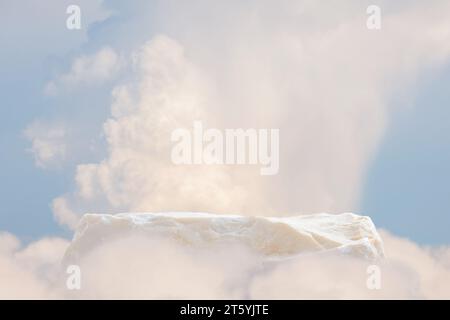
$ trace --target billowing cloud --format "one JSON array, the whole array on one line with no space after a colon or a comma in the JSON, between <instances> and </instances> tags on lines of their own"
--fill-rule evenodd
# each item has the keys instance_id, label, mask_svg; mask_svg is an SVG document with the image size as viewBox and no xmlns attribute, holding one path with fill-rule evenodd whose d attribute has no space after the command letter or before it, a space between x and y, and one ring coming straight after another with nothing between
<instances>
[{"instance_id":1,"label":"billowing cloud","mask_svg":"<svg viewBox=\"0 0 450 320\"><path fill-rule=\"evenodd\" d=\"M210 92L208 81L196 67L186 59L182 46L175 41L165 36L159 36L144 45L132 55L134 77L130 83L118 86L113 91L112 117L104 123L104 133L108 143L109 157L98 164L82 164L77 166L76 181L79 190L73 195L64 197L69 209L71 203L88 203L94 208L98 206L106 209L110 212L127 209L136 210L196 210L204 208L221 212L229 212L244 205L246 191L236 183L235 185L227 167L185 166L175 166L170 159L172 143L170 139L172 130L182 127L191 127L194 120L211 118L207 112Z\"/></svg>"},{"instance_id":2,"label":"billowing cloud","mask_svg":"<svg viewBox=\"0 0 450 320\"><path fill-rule=\"evenodd\" d=\"M390 101L393 95L408 96L419 75L447 61L450 56L450 24L443 13L450 8L442 0L424 12L421 4L404 4L395 9L384 2L382 28L379 32L368 30L366 26L366 8L355 2L346 3L345 10L335 10L322 3L282 1L278 6L244 6L232 20L235 28L218 28L228 22L236 4L225 5L220 12L211 11L216 24L207 27L197 19L186 21L169 7L162 6L161 16L172 17L176 27L172 37L159 35L134 50L128 62L130 75L113 89L111 115L103 124L109 154L102 162L77 165L75 180L78 188L66 198L69 207L76 203L75 212L160 211L177 210L268 215L300 213L354 211L357 207L363 177L382 137L391 110ZM252 166L177 166L170 162L171 145L170 134L176 128L191 128L194 120L201 120L205 127L226 128L275 128L280 130L280 170L278 175L262 178ZM204 6L190 5L185 14L205 13L209 5L200 1Z\"/></svg>"},{"instance_id":3,"label":"billowing cloud","mask_svg":"<svg viewBox=\"0 0 450 320\"><path fill-rule=\"evenodd\" d=\"M251 287L252 297L262 299L381 299L448 299L450 293L448 286L450 279L450 269L444 260L450 249L447 247L439 249L423 248L408 240L396 237L384 231L381 234L385 243L386 259L376 263L380 268L380 282L381 286L379 290L369 290L365 284L368 278L367 268L370 263L355 259L325 256L321 257L307 256L301 259L280 265L260 277L256 277Z\"/></svg>"},{"instance_id":4,"label":"billowing cloud","mask_svg":"<svg viewBox=\"0 0 450 320\"><path fill-rule=\"evenodd\" d=\"M112 49L108 47L106 47L91 55L85 55L75 58L68 72L60 75L54 80L46 84L45 93L49 95L57 94L62 89L72 90L79 86L97 85L113 79L120 70L122 62L119 55Z\"/></svg>"},{"instance_id":5,"label":"billowing cloud","mask_svg":"<svg viewBox=\"0 0 450 320\"><path fill-rule=\"evenodd\" d=\"M382 232L388 256L383 261L374 262L380 269L380 289L370 290L366 285L369 275L366 268L374 263L348 256L326 255L315 254L299 256L293 259L268 261L248 248L234 245L221 246L217 248L203 248L187 247L165 239L131 235L101 244L80 260L79 265L81 273L80 290L69 290L65 285L70 274L59 264L68 241L55 238L39 240L22 249L16 238L9 234L0 234L0 243L0 298L27 298L50 299L54 298L121 299L196 299L309 299L313 298L358 299L448 299L450 292L448 285L450 278L450 267L448 263L449 247L437 249L423 248L409 241Z\"/></svg>"},{"instance_id":6,"label":"billowing cloud","mask_svg":"<svg viewBox=\"0 0 450 320\"><path fill-rule=\"evenodd\" d=\"M58 223L68 226L70 229L74 229L77 225L78 221L78 215L68 207L67 200L63 197L57 197L59 198L55 198L52 202L52 209L54 216Z\"/></svg>"},{"instance_id":7,"label":"billowing cloud","mask_svg":"<svg viewBox=\"0 0 450 320\"><path fill-rule=\"evenodd\" d=\"M31 147L29 150L34 157L35 163L38 167L45 168L55 166L59 166L66 156L66 151L67 147L65 137L66 139L66 128L61 124L51 124L35 121L25 129L25 137L31 141Z\"/></svg>"},{"instance_id":8,"label":"billowing cloud","mask_svg":"<svg viewBox=\"0 0 450 320\"><path fill-rule=\"evenodd\" d=\"M54 287L55 281L60 269L60 260L68 244L66 240L58 238L44 238L22 248L19 240L14 236L8 233L0 232L0 299L42 299L57 298L58 296Z\"/></svg>"}]
</instances>

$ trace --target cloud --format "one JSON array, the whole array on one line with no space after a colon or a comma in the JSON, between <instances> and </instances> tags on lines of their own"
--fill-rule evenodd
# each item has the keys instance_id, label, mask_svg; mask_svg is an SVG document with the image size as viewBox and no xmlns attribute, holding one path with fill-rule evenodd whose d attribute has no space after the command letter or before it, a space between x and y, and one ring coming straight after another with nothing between
<instances>
[{"instance_id":1,"label":"cloud","mask_svg":"<svg viewBox=\"0 0 450 320\"><path fill-rule=\"evenodd\" d=\"M190 247L165 239L134 234L121 237L113 241L104 242L79 259L78 263L81 271L81 290L68 290L65 285L68 275L59 263L68 244L66 240L55 238L43 239L21 248L18 240L10 234L0 233L0 279L2 284L0 291L0 298L75 299L80 298L95 299L252 299L448 299L450 292L448 285L450 278L450 267L448 263L449 248L432 249L419 246L410 241L382 232L388 256L383 260L375 262L380 268L381 286L380 290L369 290L366 285L368 277L367 267L374 263L349 256L315 254L299 256L288 260L265 261L262 257L248 248L237 245L222 245L211 248Z\"/></svg>"},{"instance_id":2,"label":"cloud","mask_svg":"<svg viewBox=\"0 0 450 320\"><path fill-rule=\"evenodd\" d=\"M191 15L206 14L211 5L200 1L182 11L183 18L169 6L159 8L161 16L170 17L172 36L159 35L133 50L127 64L129 75L112 90L111 116L102 124L109 154L100 162L78 164L75 177L76 190L65 197L69 207L76 205L75 212L162 211L176 210L269 215L303 213L356 211L364 175L382 137L392 108L390 101L393 96L410 96L415 82L421 74L446 62L450 56L448 21L441 13L448 9L448 3L440 0L425 12L419 3L400 4L397 8L383 2L383 22L380 32L366 29L366 6L351 1L343 7L330 7L322 3L282 1L278 6L253 4L236 10L237 3L224 5L220 12L211 11L211 18L217 23L206 26L198 19L188 19ZM280 173L272 177L261 177L251 166L175 166L170 161L170 132L177 128L191 128L193 121L200 119L206 127L227 128L275 128L280 130ZM140 15L131 24L141 26ZM235 28L223 28L231 19ZM162 30L170 27L162 22Z\"/></svg>"},{"instance_id":3,"label":"cloud","mask_svg":"<svg viewBox=\"0 0 450 320\"><path fill-rule=\"evenodd\" d=\"M37 241L21 249L20 241L14 236L8 233L0 232L0 299L44 299L57 298L58 296L53 286L54 280L58 273L60 260L68 244L67 240L56 238L45 238Z\"/></svg>"},{"instance_id":4,"label":"cloud","mask_svg":"<svg viewBox=\"0 0 450 320\"><path fill-rule=\"evenodd\" d=\"M397 266L402 267L404 272L409 274L411 278L410 282L416 286L417 294L417 298L442 299L448 299L450 296L450 292L448 284L450 283L450 270L449 259L450 249L447 245L438 248L428 247L422 247L409 240L398 237L385 231L382 235L385 240L386 254L391 257L392 263Z\"/></svg>"},{"instance_id":5,"label":"cloud","mask_svg":"<svg viewBox=\"0 0 450 320\"><path fill-rule=\"evenodd\" d=\"M66 156L66 128L61 124L52 124L35 121L25 129L24 133L27 139L31 140L31 148L27 151L30 151L34 158L36 166L43 168L47 168L60 165L64 160Z\"/></svg>"},{"instance_id":6,"label":"cloud","mask_svg":"<svg viewBox=\"0 0 450 320\"><path fill-rule=\"evenodd\" d=\"M56 77L56 79L47 83L44 92L49 95L55 95L62 89L67 89L72 90L79 86L85 86L101 84L114 78L121 69L122 63L118 54L113 49L106 47L101 49L97 52L91 55L83 55L74 59L74 60L69 71Z\"/></svg>"},{"instance_id":7,"label":"cloud","mask_svg":"<svg viewBox=\"0 0 450 320\"><path fill-rule=\"evenodd\" d=\"M69 207L66 199L62 197L58 197L53 200L51 205L54 216L59 224L64 225L68 227L73 230L77 226L78 220L79 219L76 213L72 211Z\"/></svg>"},{"instance_id":8,"label":"cloud","mask_svg":"<svg viewBox=\"0 0 450 320\"><path fill-rule=\"evenodd\" d=\"M108 144L109 154L108 158L99 163L81 164L77 166L75 179L78 189L75 195L65 197L69 206L73 203L89 203L92 211L96 203L101 203L111 212L124 209L138 210L197 210L203 208L225 212L244 204L245 190L234 184L225 167L221 168L186 166L174 166L170 160L171 146L170 136L171 131L181 126L190 127L195 119L209 117L204 113L207 108L208 83L199 70L186 59L183 49L177 42L165 36L158 36L144 45L133 53L133 80L129 83L118 86L113 90L112 115L104 124L104 133Z\"/></svg>"},{"instance_id":9,"label":"cloud","mask_svg":"<svg viewBox=\"0 0 450 320\"><path fill-rule=\"evenodd\" d=\"M369 263L356 259L327 256L317 257L309 256L280 265L262 276L256 278L252 285L251 290L254 298L277 299L405 299L448 299L450 292L447 285L450 279L450 269L445 263L445 255L449 253L450 248L446 247L439 250L421 247L411 241L397 237L383 230L381 234L384 241L386 252L386 259L376 263L381 269L381 290L369 290L365 285L368 275L366 271Z\"/></svg>"}]
</instances>

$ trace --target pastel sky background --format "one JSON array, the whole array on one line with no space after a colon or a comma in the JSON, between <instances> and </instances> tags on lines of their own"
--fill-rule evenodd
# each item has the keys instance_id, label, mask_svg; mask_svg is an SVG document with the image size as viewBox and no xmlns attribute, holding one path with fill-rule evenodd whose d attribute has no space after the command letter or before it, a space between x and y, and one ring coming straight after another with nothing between
<instances>
[{"instance_id":1,"label":"pastel sky background","mask_svg":"<svg viewBox=\"0 0 450 320\"><path fill-rule=\"evenodd\" d=\"M235 43L227 28L240 33L230 8L239 2L214 7L211 16L199 0L190 6L171 1L64 1L12 1L0 0L0 117L2 121L0 128L0 229L11 232L26 242L48 235L71 237L71 231L66 227L61 227L54 215L56 199L77 189L77 164L99 163L108 156L108 135L103 132L105 120L110 119L113 88L132 79L133 75L125 60L148 40L163 34L183 45L194 62L213 72L220 72L220 61L242 56L241 64L254 64L250 55L226 51ZM450 243L450 194L448 184L450 180L450 60L438 58L439 62L419 73L413 72L417 78L408 83L408 90L393 85L384 103L390 107L378 139L371 140L372 154L363 160L360 183L355 183L357 196L336 206L336 211L351 211L370 216L377 226L421 244L441 245ZM357 5L335 2L324 10L315 9L314 22L306 21L313 33L317 25L333 24L337 14L360 16L361 28L360 33L367 32L365 7L373 2L360 1ZM267 24L245 25L244 29L255 42L255 48L264 48L261 43L270 43L273 34L265 34L265 27L283 28L278 15L267 16ZM82 30L68 30L65 26L67 5L76 3L82 8ZM290 203L274 207L289 214L297 211L310 212L323 209L312 201L303 207ZM401 12L403 7L414 6L418 1L399 1L397 5L390 5L385 1L379 1L384 16ZM120 202L112 211L154 208L134 199ZM274 182L281 193L298 192L300 197L304 189L283 183L282 177ZM341 50L355 57L366 43L355 42ZM356 85L351 89L351 79L346 82L334 81L331 87L347 86L344 91L360 93L361 88ZM86 204L78 210L108 210L103 199L92 205ZM273 126L268 119L272 111L263 110L258 125ZM287 123L284 135L292 147L300 136L289 136L291 128ZM279 103L281 109L284 103L295 104L295 94L288 93ZM346 187L345 176L331 176L332 183ZM79 72L73 67L77 57L85 57L86 67L81 66ZM314 176L303 175L305 186L314 184ZM390 51L379 50L377 58L387 60ZM370 111L358 121L364 123L375 115ZM294 161L285 164L286 172L295 171ZM362 65L377 66L377 59L364 61ZM161 46L177 49L170 41L163 40ZM283 55L278 52L269 56L283 62ZM300 82L294 82L300 92L307 88ZM325 84L318 100L329 93ZM299 157L310 150L303 148L293 158ZM380 37L389 33L389 28L382 27ZM197 49L203 43L207 43L208 51ZM104 64L95 66L95 58L101 58ZM226 103L240 100L238 93ZM243 12L257 3L249 1ZM313 145L317 142L310 138L305 145ZM213 19L222 12L226 19ZM425 45L423 52L436 50ZM338 63L350 63L345 59L337 59ZM281 195L274 203L284 203ZM314 90L319 93L322 86L315 86ZM68 195L73 204L77 197ZM243 35L238 44L246 43ZM280 124L281 140L284 126ZM231 115L226 124L233 123ZM326 104L331 109L340 107ZM161 187L160 193L170 188ZM197 208L194 204L185 209ZM324 206L323 211L334 207ZM243 122L236 127L247 125Z\"/></svg>"}]
</instances>

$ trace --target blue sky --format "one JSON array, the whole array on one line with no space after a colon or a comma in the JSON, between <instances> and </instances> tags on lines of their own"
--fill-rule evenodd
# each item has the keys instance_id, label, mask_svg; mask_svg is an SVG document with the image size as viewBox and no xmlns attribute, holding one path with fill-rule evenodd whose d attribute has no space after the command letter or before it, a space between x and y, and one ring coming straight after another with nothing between
<instances>
[{"instance_id":1,"label":"blue sky","mask_svg":"<svg viewBox=\"0 0 450 320\"><path fill-rule=\"evenodd\" d=\"M368 173L361 206L361 211L371 216L377 224L401 236L407 237L420 243L435 244L447 244L450 239L450 217L449 212L450 200L448 183L450 179L450 118L450 91L448 90L450 82L450 66L446 67L428 76L420 82L417 88L415 101L405 110L399 111L393 115L389 125L389 130L384 138L376 157Z\"/></svg>"},{"instance_id":2,"label":"blue sky","mask_svg":"<svg viewBox=\"0 0 450 320\"><path fill-rule=\"evenodd\" d=\"M70 68L73 59L81 55L93 54L106 45L126 53L158 33L164 32L175 37L186 22L182 20L172 25L154 13L159 4L146 5L139 1L129 6L111 1L108 6L115 13L108 18L108 10L88 1L81 2L85 28L81 31L70 32L64 28L66 2L48 2L41 18L37 18L30 9L35 3L26 1L22 4L7 3L2 5L0 16L2 50L0 54L1 71L0 76L0 116L3 121L0 131L0 196L0 229L14 233L26 241L50 234L70 236L72 232L56 223L51 208L51 201L75 188L74 176L77 163L99 162L106 153L101 123L108 117L114 83L107 82L97 86L77 89L55 98L44 95L45 84ZM393 90L389 104L395 104L394 111L389 112L386 129L365 173L356 210L371 216L377 225L422 244L448 244L450 240L450 197L448 183L450 176L450 92L448 88L450 81L450 64L446 61L431 69L412 85L412 98L403 99L404 92ZM70 141L72 156L62 164L51 168L38 168L30 151L30 141L25 137L24 130L35 121L47 123L60 122L74 133ZM192 35L180 32L179 38L185 41ZM221 48L216 37L210 46ZM128 74L124 71L119 82L127 80ZM126 24L133 19L141 23ZM140 6L150 9L148 15ZM195 45L188 49L195 53ZM204 58L200 53L196 59Z\"/></svg>"}]
</instances>

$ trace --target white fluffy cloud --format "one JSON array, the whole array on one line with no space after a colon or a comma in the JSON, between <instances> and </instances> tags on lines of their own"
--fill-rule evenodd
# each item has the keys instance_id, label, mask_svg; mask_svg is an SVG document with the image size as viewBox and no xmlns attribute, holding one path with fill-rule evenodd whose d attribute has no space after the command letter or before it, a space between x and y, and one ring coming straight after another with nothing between
<instances>
[{"instance_id":1,"label":"white fluffy cloud","mask_svg":"<svg viewBox=\"0 0 450 320\"><path fill-rule=\"evenodd\" d=\"M111 117L103 124L109 154L102 162L78 165L76 176L77 190L65 198L69 207L75 212L160 211L172 210L271 215L283 213L354 211L357 207L363 177L381 138L392 107L388 104L393 95L409 95L420 74L447 61L450 56L450 23L443 13L450 8L447 2L439 1L426 11L417 3L403 4L395 8L383 2L382 30L372 31L366 28L366 7L355 2L346 3L343 10L337 2L332 8L321 2L300 2L284 1L275 7L271 4L246 6L235 17L236 3L225 5L220 12L210 11L216 24L210 27L195 19L186 21L170 8L162 6L161 15L173 18L175 31L173 37L159 35L135 49L128 65L131 76L116 86L112 93ZM223 128L276 128L280 130L280 174L273 177L260 177L254 168L245 166L175 166L170 161L170 132L179 127L190 128L196 119L202 120L205 126ZM206 12L210 5L200 1L186 9L185 15ZM229 23L232 16L234 28L218 28Z\"/></svg>"},{"instance_id":2,"label":"white fluffy cloud","mask_svg":"<svg viewBox=\"0 0 450 320\"><path fill-rule=\"evenodd\" d=\"M21 249L18 239L9 234L0 233L0 298L35 298L39 299L70 298L104 299L108 298L123 299L199 298L208 299L309 299L313 298L358 299L449 299L450 267L448 263L450 248L433 249L420 247L410 241L382 232L387 254L386 260L376 262L381 271L381 289L369 290L366 285L368 266L374 263L347 256L323 255L306 255L283 261L263 262L263 258L245 247L233 246L223 246L213 249L187 247L170 241L134 235L107 242L97 247L79 261L81 272L81 290L67 290L66 283L68 275L59 263L68 244L65 240L54 238L40 240Z\"/></svg>"},{"instance_id":3,"label":"white fluffy cloud","mask_svg":"<svg viewBox=\"0 0 450 320\"><path fill-rule=\"evenodd\" d=\"M0 232L0 299L45 299L58 297L55 287L55 280L60 270L60 261L65 250L68 244L67 240L56 238L46 238L42 239L22 248L19 240L14 236L8 233Z\"/></svg>"},{"instance_id":4,"label":"white fluffy cloud","mask_svg":"<svg viewBox=\"0 0 450 320\"><path fill-rule=\"evenodd\" d=\"M79 218L77 214L68 207L67 200L63 197L57 197L59 198L55 198L52 202L52 209L54 216L58 223L68 226L70 229L74 229L77 225L78 221Z\"/></svg>"},{"instance_id":5,"label":"white fluffy cloud","mask_svg":"<svg viewBox=\"0 0 450 320\"><path fill-rule=\"evenodd\" d=\"M44 92L49 95L55 95L62 89L72 90L79 86L84 86L100 84L113 79L123 66L119 55L113 49L106 47L101 49L97 52L91 55L85 55L75 58L68 72L60 75L54 80L47 83Z\"/></svg>"},{"instance_id":6,"label":"white fluffy cloud","mask_svg":"<svg viewBox=\"0 0 450 320\"><path fill-rule=\"evenodd\" d=\"M421 247L408 240L396 237L382 230L381 234L385 243L386 259L377 263L381 271L381 290L370 290L364 285L368 277L367 267L370 263L355 259L336 257L321 257L307 256L297 261L281 264L269 272L260 277L256 277L251 288L254 298L264 299L309 299L314 298L325 299L448 299L450 292L448 285L450 278L450 269L445 260L450 248L446 247L439 250Z\"/></svg>"},{"instance_id":7,"label":"white fluffy cloud","mask_svg":"<svg viewBox=\"0 0 450 320\"><path fill-rule=\"evenodd\" d=\"M65 137L66 139L66 128L61 124L50 124L37 121L28 126L24 133L27 139L31 140L31 147L29 150L33 155L36 165L42 168L46 168L60 165L66 156L66 151L67 147Z\"/></svg>"}]
</instances>

